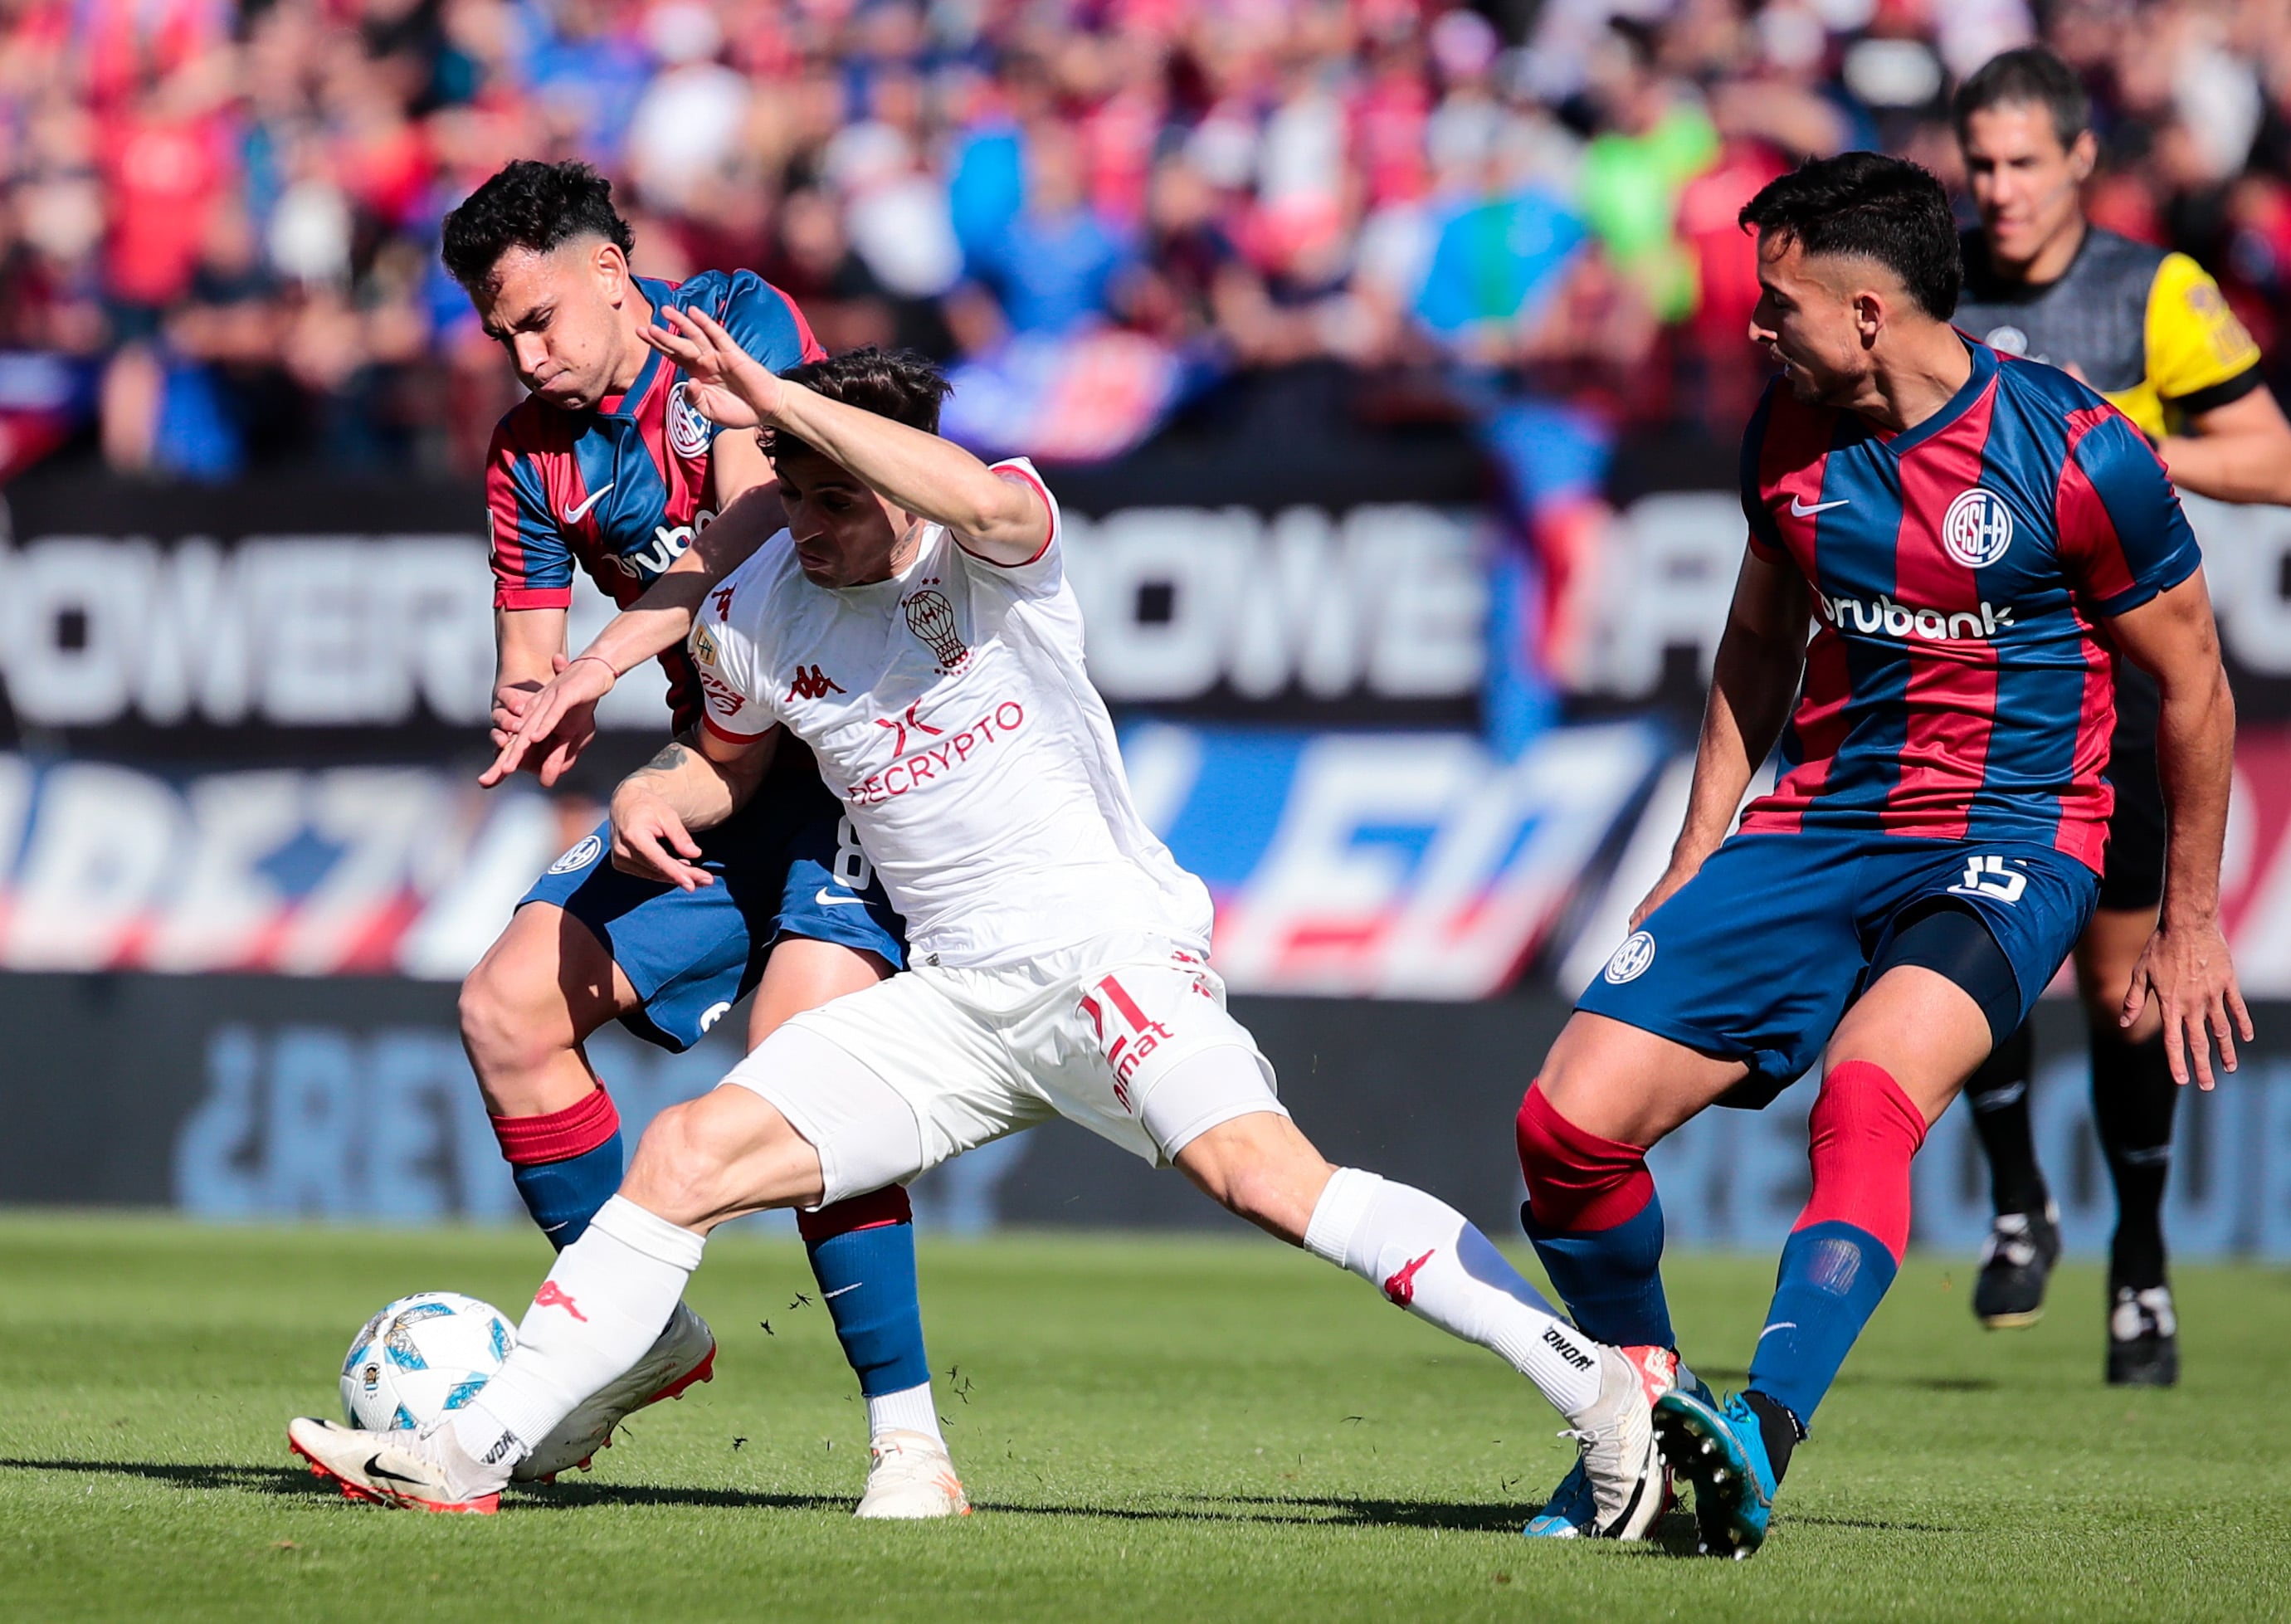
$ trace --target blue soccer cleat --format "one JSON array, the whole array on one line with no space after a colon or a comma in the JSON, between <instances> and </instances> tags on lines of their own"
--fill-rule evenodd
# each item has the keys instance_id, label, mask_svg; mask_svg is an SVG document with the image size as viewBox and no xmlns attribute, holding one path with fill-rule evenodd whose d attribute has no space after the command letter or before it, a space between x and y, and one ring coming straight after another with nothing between
<instances>
[{"instance_id":1,"label":"blue soccer cleat","mask_svg":"<svg viewBox=\"0 0 2291 1624\"><path fill-rule=\"evenodd\" d=\"M1571 1539L1593 1537L1596 1532L1596 1509L1594 1493L1580 1459L1553 1491L1542 1509L1525 1524L1522 1532L1525 1537L1539 1539Z\"/></svg>"},{"instance_id":2,"label":"blue soccer cleat","mask_svg":"<svg viewBox=\"0 0 2291 1624\"><path fill-rule=\"evenodd\" d=\"M1777 1480L1764 1445L1759 1419L1740 1394L1716 1407L1705 1388L1700 1394L1673 1390L1655 1404L1653 1422L1657 1443L1675 1475L1694 1486L1696 1513L1702 1553L1747 1558L1762 1545L1770 1524Z\"/></svg>"}]
</instances>

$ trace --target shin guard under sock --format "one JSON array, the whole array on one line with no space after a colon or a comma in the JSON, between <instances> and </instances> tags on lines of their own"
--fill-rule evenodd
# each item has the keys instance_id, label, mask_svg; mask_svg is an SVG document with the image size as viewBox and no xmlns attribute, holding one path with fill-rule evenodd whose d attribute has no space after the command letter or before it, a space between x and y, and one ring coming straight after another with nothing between
<instances>
[{"instance_id":1,"label":"shin guard under sock","mask_svg":"<svg viewBox=\"0 0 2291 1624\"><path fill-rule=\"evenodd\" d=\"M623 1154L617 1112L601 1083L575 1105L539 1117L489 1117L517 1187L536 1224L558 1250L581 1237L597 1211L616 1193L622 1179Z\"/></svg>"},{"instance_id":2,"label":"shin guard under sock","mask_svg":"<svg viewBox=\"0 0 2291 1624\"><path fill-rule=\"evenodd\" d=\"M1561 1117L1539 1089L1530 1088L1515 1121L1516 1143L1530 1198L1522 1210L1522 1223L1542 1264L1576 1323L1591 1336L1613 1345L1673 1347L1676 1341L1659 1269L1664 1243L1662 1210L1641 1147L1592 1134Z\"/></svg>"},{"instance_id":3,"label":"shin guard under sock","mask_svg":"<svg viewBox=\"0 0 2291 1624\"><path fill-rule=\"evenodd\" d=\"M1429 1194L1358 1169L1337 1169L1315 1205L1304 1240L1305 1250L1377 1285L1390 1302L1458 1337L1492 1350L1527 1377L1562 1413L1573 1419L1597 1401L1602 1379L1597 1344L1561 1319L1477 1228L1454 1210Z\"/></svg>"},{"instance_id":4,"label":"shin guard under sock","mask_svg":"<svg viewBox=\"0 0 2291 1624\"><path fill-rule=\"evenodd\" d=\"M921 1328L912 1209L905 1188L895 1186L797 1217L823 1299L834 1323L839 1340L871 1406L871 1419L880 1401L924 1390L919 1398L888 1407L905 1429L938 1432L928 1393L929 1370Z\"/></svg>"},{"instance_id":5,"label":"shin guard under sock","mask_svg":"<svg viewBox=\"0 0 2291 1624\"><path fill-rule=\"evenodd\" d=\"M2090 1026L2094 1124L2117 1196L2118 1219L2111 1251L2110 1288L2151 1289L2166 1284L2166 1259L2162 1210L2170 1169L2173 1121L2181 1088L2172 1079L2161 1033L2140 1042L2128 1041L2121 1029L2110 1021Z\"/></svg>"},{"instance_id":6,"label":"shin guard under sock","mask_svg":"<svg viewBox=\"0 0 2291 1624\"><path fill-rule=\"evenodd\" d=\"M501 1369L468 1405L449 1413L457 1438L474 1459L491 1459L504 1431L527 1453L585 1399L629 1371L644 1356L668 1322L704 1248L702 1238L617 1195L601 1206L580 1241L565 1248L519 1325L517 1343Z\"/></svg>"},{"instance_id":7,"label":"shin guard under sock","mask_svg":"<svg viewBox=\"0 0 2291 1624\"><path fill-rule=\"evenodd\" d=\"M2033 1041L2027 1022L1994 1049L1967 1082L1964 1090L1990 1170L1993 1210L1997 1213L2044 1213L2049 1202L2048 1190L2034 1151L2029 1093L2033 1069Z\"/></svg>"},{"instance_id":8,"label":"shin guard under sock","mask_svg":"<svg viewBox=\"0 0 2291 1624\"><path fill-rule=\"evenodd\" d=\"M1882 1067L1863 1060L1837 1065L1825 1080L1809 1120L1813 1193L1782 1253L1775 1291L1751 1364L1748 1387L1786 1405L1800 1424L1809 1424L1852 1346L1895 1277L1909 1230L1910 1163L1926 1131L1923 1114Z\"/></svg>"}]
</instances>

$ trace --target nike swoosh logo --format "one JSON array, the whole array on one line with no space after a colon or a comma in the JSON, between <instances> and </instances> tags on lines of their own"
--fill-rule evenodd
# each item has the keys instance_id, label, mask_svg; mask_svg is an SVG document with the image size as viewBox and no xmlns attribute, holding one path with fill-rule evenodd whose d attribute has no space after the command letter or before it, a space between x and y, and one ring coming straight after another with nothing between
<instances>
[{"instance_id":1,"label":"nike swoosh logo","mask_svg":"<svg viewBox=\"0 0 2291 1624\"><path fill-rule=\"evenodd\" d=\"M563 516L563 522L568 525L577 524L600 499L615 486L616 481L608 483L590 494L574 508L566 511Z\"/></svg>"},{"instance_id":2,"label":"nike swoosh logo","mask_svg":"<svg viewBox=\"0 0 2291 1624\"><path fill-rule=\"evenodd\" d=\"M1851 499L1838 499L1811 505L1803 504L1800 499L1794 495L1791 500L1790 511L1793 517L1805 518L1849 504Z\"/></svg>"},{"instance_id":3,"label":"nike swoosh logo","mask_svg":"<svg viewBox=\"0 0 2291 1624\"><path fill-rule=\"evenodd\" d=\"M411 1483L419 1483L421 1480L390 1471L380 1465L378 1454L370 1458L364 1468L366 1475L372 1478L387 1479Z\"/></svg>"},{"instance_id":4,"label":"nike swoosh logo","mask_svg":"<svg viewBox=\"0 0 2291 1624\"><path fill-rule=\"evenodd\" d=\"M1764 1337L1781 1330L1797 1328L1797 1322L1781 1322L1768 1324L1761 1332L1758 1340L1763 1340Z\"/></svg>"},{"instance_id":5,"label":"nike swoosh logo","mask_svg":"<svg viewBox=\"0 0 2291 1624\"><path fill-rule=\"evenodd\" d=\"M865 1282L856 1282L833 1290L827 1291L823 1294L823 1300L832 1299L850 1291L860 1289Z\"/></svg>"},{"instance_id":6,"label":"nike swoosh logo","mask_svg":"<svg viewBox=\"0 0 2291 1624\"><path fill-rule=\"evenodd\" d=\"M826 888L823 888L816 892L815 900L817 904L824 906L840 905L864 905L864 899L855 896L832 896Z\"/></svg>"}]
</instances>

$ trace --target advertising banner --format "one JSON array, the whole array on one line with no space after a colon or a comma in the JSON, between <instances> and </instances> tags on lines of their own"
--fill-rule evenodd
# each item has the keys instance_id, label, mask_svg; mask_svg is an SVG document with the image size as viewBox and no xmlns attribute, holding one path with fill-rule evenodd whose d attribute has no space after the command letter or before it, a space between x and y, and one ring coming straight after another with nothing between
<instances>
[{"instance_id":1,"label":"advertising banner","mask_svg":"<svg viewBox=\"0 0 2291 1624\"><path fill-rule=\"evenodd\" d=\"M0 1138L0 1188L11 1202L167 1207L213 1219L305 1217L342 1222L525 1221L455 1037L452 987L401 979L0 976L0 1024L12 1049L0 1085L11 1132ZM1520 1096L1567 1010L1564 1001L1546 994L1465 1004L1242 998L1234 1005L1278 1069L1282 1097L1326 1154L1435 1190L1496 1236L1515 1238L1521 1191L1511 1126ZM2291 1003L2255 1007L2260 1039L2215 1093L2188 1092L2182 1106L2167 1218L2176 1256L2253 1255L2291 1261ZM1011 1225L1237 1226L1185 1183L1068 1124L1056 1122L974 1153L922 1178L914 1191L926 1235ZM1652 1156L1674 1244L1772 1250L1786 1234L1806 1194L1805 1117L1814 1089L1801 1083L1763 1113L1706 1112ZM2104 1248L2112 1202L2089 1127L2089 1100L2073 1006L2040 1010L2035 1130L2074 1250ZM1987 1228L1986 1178L1961 1104L1938 1122L1916 1163L1916 1242L1971 1257ZM618 1104L631 1144L660 1106L711 1089L739 1056L728 1023L687 1056L671 1057L608 1027L589 1048Z\"/></svg>"}]
</instances>

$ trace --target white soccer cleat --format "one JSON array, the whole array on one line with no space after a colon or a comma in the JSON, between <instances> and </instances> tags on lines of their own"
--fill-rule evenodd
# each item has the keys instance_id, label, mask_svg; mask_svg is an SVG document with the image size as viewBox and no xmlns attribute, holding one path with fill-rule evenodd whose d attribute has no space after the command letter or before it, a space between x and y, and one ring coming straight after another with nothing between
<instances>
[{"instance_id":1,"label":"white soccer cleat","mask_svg":"<svg viewBox=\"0 0 2291 1624\"><path fill-rule=\"evenodd\" d=\"M969 1515L971 1509L945 1443L926 1434L904 1429L888 1429L871 1443L871 1466L865 1491L854 1514L862 1519L916 1520Z\"/></svg>"},{"instance_id":2,"label":"white soccer cleat","mask_svg":"<svg viewBox=\"0 0 2291 1624\"><path fill-rule=\"evenodd\" d=\"M1619 1540L1642 1540L1660 1517L1668 1500L1668 1470L1655 1443L1652 1421L1653 1402L1676 1383L1677 1359L1672 1349L1652 1347L1622 1348L1602 1345L1600 1395L1564 1435L1576 1441L1596 1512L1590 1534Z\"/></svg>"},{"instance_id":3,"label":"white soccer cleat","mask_svg":"<svg viewBox=\"0 0 2291 1624\"><path fill-rule=\"evenodd\" d=\"M711 1380L717 1344L706 1323L680 1301L662 1333L644 1356L622 1377L591 1395L565 1418L511 1473L518 1482L548 1481L567 1469L587 1467L597 1451L609 1446L613 1432L625 1417L656 1402L680 1396L693 1384Z\"/></svg>"},{"instance_id":4,"label":"white soccer cleat","mask_svg":"<svg viewBox=\"0 0 2291 1624\"><path fill-rule=\"evenodd\" d=\"M432 1512L488 1515L496 1512L505 1474L470 1457L454 1437L449 1423L442 1419L418 1432L359 1430L327 1419L300 1418L289 1423L289 1449L309 1462L315 1475L338 1483L346 1498Z\"/></svg>"}]
</instances>

